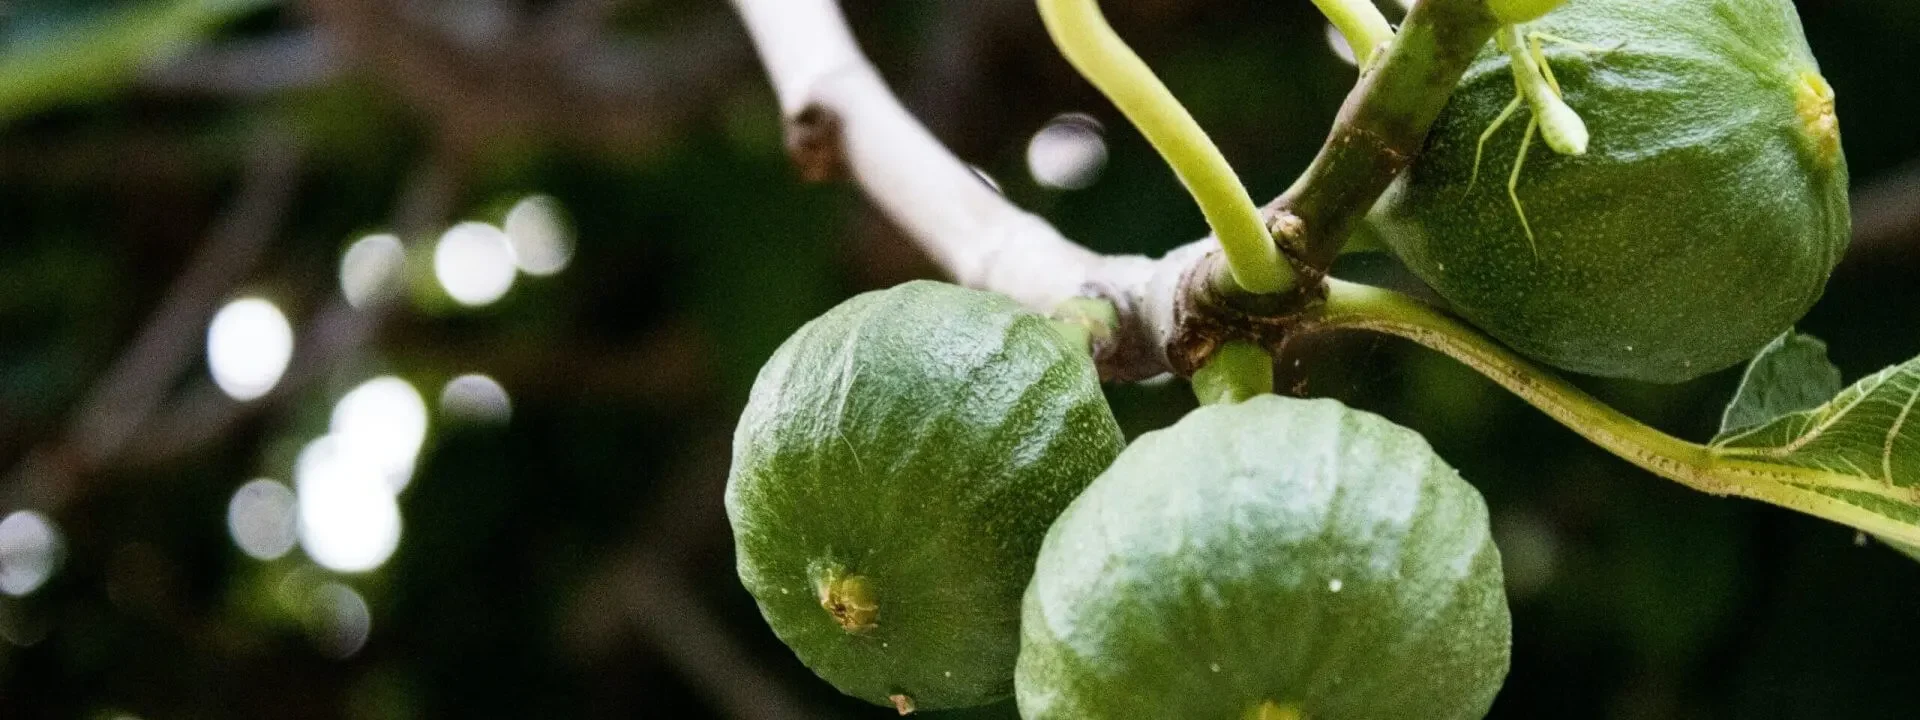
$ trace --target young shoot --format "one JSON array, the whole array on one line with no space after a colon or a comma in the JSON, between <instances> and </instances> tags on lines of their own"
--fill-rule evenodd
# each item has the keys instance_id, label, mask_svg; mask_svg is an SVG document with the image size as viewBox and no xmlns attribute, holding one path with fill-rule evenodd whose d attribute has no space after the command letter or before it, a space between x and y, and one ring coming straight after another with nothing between
<instances>
[{"instance_id":1,"label":"young shoot","mask_svg":"<svg viewBox=\"0 0 1920 720\"><path fill-rule=\"evenodd\" d=\"M1038 0L1039 12L1055 44L1070 63L1099 90L1135 125L1166 161L1196 201L1218 239L1235 282L1250 293L1263 294L1285 292L1296 282L1291 266L1283 260L1257 206L1223 155L1184 107L1107 23L1095 0Z\"/></svg>"}]
</instances>

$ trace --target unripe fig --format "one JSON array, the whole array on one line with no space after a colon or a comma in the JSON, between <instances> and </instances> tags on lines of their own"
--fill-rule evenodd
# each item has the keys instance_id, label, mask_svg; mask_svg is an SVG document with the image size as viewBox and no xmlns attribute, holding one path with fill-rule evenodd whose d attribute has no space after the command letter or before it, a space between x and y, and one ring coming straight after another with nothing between
<instances>
[{"instance_id":1,"label":"unripe fig","mask_svg":"<svg viewBox=\"0 0 1920 720\"><path fill-rule=\"evenodd\" d=\"M1469 70L1416 161L1383 198L1362 229L1385 242L1459 314L1528 356L1574 372L1655 382L1679 382L1742 362L1790 326L1813 305L1849 240L1848 179L1831 93L1811 54L1789 0L1571 0L1520 31L1539 44L1566 104L1582 118L1591 138L1584 155L1556 154L1534 141L1509 195L1507 180L1534 114L1524 109L1480 144L1483 135L1516 95L1511 56L1490 44Z\"/></svg>"},{"instance_id":2,"label":"unripe fig","mask_svg":"<svg viewBox=\"0 0 1920 720\"><path fill-rule=\"evenodd\" d=\"M1065 511L1047 535L1026 600L1017 681L1020 710L1027 720L1132 720L1140 718L1252 718L1330 720L1443 720L1483 717L1509 668L1510 624L1498 551L1492 543L1484 501L1414 432L1330 400L1307 401L1267 395L1239 404L1202 407L1171 428L1142 436Z\"/></svg>"},{"instance_id":3,"label":"unripe fig","mask_svg":"<svg viewBox=\"0 0 1920 720\"><path fill-rule=\"evenodd\" d=\"M736 432L725 506L735 535L739 575L777 635L816 673L849 695L905 711L974 706L1009 696L1018 644L1019 604L1045 530L1057 515L1118 453L1124 444L1085 349L1073 347L1042 318L1003 296L933 282L915 282L853 298L803 327L777 351L760 373Z\"/></svg>"}]
</instances>

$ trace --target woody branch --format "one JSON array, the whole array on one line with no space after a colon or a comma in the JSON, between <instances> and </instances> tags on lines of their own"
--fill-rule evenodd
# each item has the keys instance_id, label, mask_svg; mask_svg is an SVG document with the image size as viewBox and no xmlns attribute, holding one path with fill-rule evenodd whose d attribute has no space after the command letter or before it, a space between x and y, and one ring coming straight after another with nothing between
<instances>
[{"instance_id":1,"label":"woody branch","mask_svg":"<svg viewBox=\"0 0 1920 720\"><path fill-rule=\"evenodd\" d=\"M1308 285L1284 296L1246 298L1227 282L1216 241L1209 238L1179 247L1159 259L1095 254L1061 235L1046 221L1015 206L985 184L902 106L858 47L835 0L734 0L768 74L786 122L788 151L805 179L816 182L851 176L876 205L960 284L1007 294L1037 311L1050 312L1068 298L1091 297L1111 302L1118 318L1107 338L1095 338L1095 358L1104 380L1132 381L1167 372L1190 374L1221 341L1243 338L1271 344L1319 298L1320 281L1354 223L1413 157L1471 59L1499 26L1483 0L1428 0L1419 4L1377 62L1371 63L1341 111L1321 152L1293 188L1265 208L1269 225Z\"/></svg>"}]
</instances>

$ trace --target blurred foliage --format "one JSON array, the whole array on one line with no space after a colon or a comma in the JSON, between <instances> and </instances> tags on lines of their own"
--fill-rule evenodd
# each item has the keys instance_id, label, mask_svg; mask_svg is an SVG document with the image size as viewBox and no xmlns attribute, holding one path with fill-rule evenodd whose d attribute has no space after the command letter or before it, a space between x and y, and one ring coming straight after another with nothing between
<instances>
[{"instance_id":1,"label":"blurred foliage","mask_svg":"<svg viewBox=\"0 0 1920 720\"><path fill-rule=\"evenodd\" d=\"M490 109L431 107L345 43L331 73L261 93L185 88L152 80L156 62L297 33L345 0L268 5L250 0L11 0L0 12L0 474L61 443L82 399L149 317L241 188L247 155L265 132L293 135L305 152L293 203L262 264L229 293L270 295L304 331L336 297L339 253L359 235L395 224L425 168L456 146L452 207L407 240L419 249L455 220L498 221L501 206L532 191L551 195L572 213L579 244L572 266L553 278L522 277L503 301L477 311L417 298L385 317L369 346L329 356L312 382L283 389L208 442L173 456L100 468L53 517L68 540L64 564L46 585L24 598L0 597L0 718L758 717L739 698L782 698L804 717L886 717L814 680L770 634L735 579L720 498L733 422L758 365L791 330L853 292L933 273L846 185L803 186L786 164L773 98L754 72L703 79L683 117L634 111L633 122L665 122L652 141L616 147L560 132L478 137L454 120ZM1336 398L1416 427L1487 495L1509 568L1515 615L1515 665L1494 718L1919 718L1920 566L1843 528L1755 504L1707 497L1641 473L1581 441L1461 366L1399 342L1355 335L1304 342L1282 363L1281 390ZM1104 251L1159 252L1204 233L1198 214L1142 140L1049 49L1026 3L853 0L849 12L884 73L962 154L1069 235ZM434 419L427 449L402 500L400 549L378 572L336 577L295 553L268 563L242 555L226 530L228 496L255 476L290 480L295 457L343 392L376 373L400 373L432 400L448 376L490 372L512 393L513 417L504 428ZM1257 196L1277 194L1312 155L1354 74L1331 54L1310 3L1108 2L1115 21L1215 136ZM1866 186L1920 158L1920 85L1901 76L1920 63L1920 6L1907 0L1802 0L1808 34L1837 93L1855 183ZM1848 380L1920 353L1920 249L1847 263L1802 329L1826 339ZM1025 142L1053 115L1086 111L1103 123L1111 161L1092 188L1064 193L1031 180ZM1680 388L1585 383L1632 414L1693 439L1711 437L1738 373L1723 373ZM568 3L411 0L393 3L486 50L527 36L484 29L539 17ZM620 2L606 32L631 46L662 42L705 20L729 23L719 2ZM364 596L373 628L365 648L337 659L311 599L330 581ZM1183 382L1110 388L1116 412L1131 435L1167 425L1193 406ZM747 57L738 31L679 61L695 68ZM1407 285L1391 261L1361 255L1342 267L1354 279ZM189 414L207 371L198 359L161 410ZM689 69L664 61L624 81L649 83ZM1013 717L1004 707L945 717Z\"/></svg>"}]
</instances>

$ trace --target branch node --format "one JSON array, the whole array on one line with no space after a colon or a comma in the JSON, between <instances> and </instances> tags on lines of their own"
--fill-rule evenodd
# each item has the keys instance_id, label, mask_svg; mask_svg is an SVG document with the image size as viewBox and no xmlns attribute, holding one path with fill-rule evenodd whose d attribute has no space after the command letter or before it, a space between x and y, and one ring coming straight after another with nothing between
<instances>
[{"instance_id":1,"label":"branch node","mask_svg":"<svg viewBox=\"0 0 1920 720\"><path fill-rule=\"evenodd\" d=\"M808 183L821 183L837 181L848 176L842 133L843 124L839 116L832 110L820 104L810 104L787 121L785 131L785 144L787 153L799 172L801 179Z\"/></svg>"},{"instance_id":2,"label":"branch node","mask_svg":"<svg viewBox=\"0 0 1920 720\"><path fill-rule=\"evenodd\" d=\"M1324 273L1310 266L1295 264L1300 273L1300 283L1290 292L1279 294L1252 294L1240 289L1233 281L1220 251L1216 249L1188 268L1181 281L1174 312L1174 331L1167 345L1166 358L1173 372L1191 378L1226 342L1243 341L1257 344L1276 354L1297 326L1316 316L1328 296Z\"/></svg>"}]
</instances>

